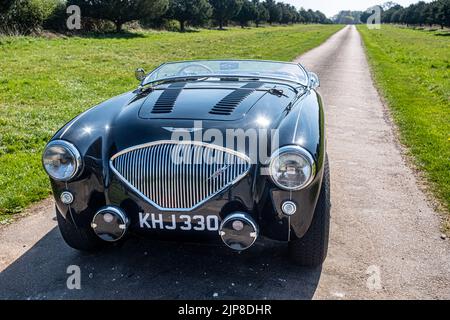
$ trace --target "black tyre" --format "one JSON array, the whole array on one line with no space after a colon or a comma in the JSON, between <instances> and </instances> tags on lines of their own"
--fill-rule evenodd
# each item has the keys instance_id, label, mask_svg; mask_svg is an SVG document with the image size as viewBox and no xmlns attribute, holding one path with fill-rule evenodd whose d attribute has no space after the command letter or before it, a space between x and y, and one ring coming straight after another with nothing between
<instances>
[{"instance_id":1,"label":"black tyre","mask_svg":"<svg viewBox=\"0 0 450 320\"><path fill-rule=\"evenodd\" d=\"M331 201L330 200L330 178L328 157L326 157L324 169L324 176L320 194L311 225L309 229L303 238L294 240L289 243L289 254L291 259L298 265L308 267L318 267L322 265L327 255L329 238Z\"/></svg>"},{"instance_id":2,"label":"black tyre","mask_svg":"<svg viewBox=\"0 0 450 320\"><path fill-rule=\"evenodd\" d=\"M91 228L80 228L63 217L60 212L56 208L56 213L59 229L63 238L68 245L73 248L82 251L89 252L93 252L98 250L102 248L105 244L95 234ZM70 219L70 215L66 218Z\"/></svg>"}]
</instances>

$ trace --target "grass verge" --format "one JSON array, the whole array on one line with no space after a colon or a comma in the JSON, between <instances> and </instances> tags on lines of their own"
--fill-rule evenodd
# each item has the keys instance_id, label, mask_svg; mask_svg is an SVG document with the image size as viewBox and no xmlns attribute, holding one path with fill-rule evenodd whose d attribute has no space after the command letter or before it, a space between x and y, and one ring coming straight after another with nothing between
<instances>
[{"instance_id":1,"label":"grass verge","mask_svg":"<svg viewBox=\"0 0 450 320\"><path fill-rule=\"evenodd\" d=\"M393 117L400 130L400 138L402 143L407 146L417 168L424 172L430 186L443 206L443 211L447 212L445 227L448 233L450 229L450 71L450 40L449 33L439 31L416 30L383 25L380 30L369 30L366 25L357 27L362 35L373 71L375 79L392 112Z\"/></svg>"}]
</instances>

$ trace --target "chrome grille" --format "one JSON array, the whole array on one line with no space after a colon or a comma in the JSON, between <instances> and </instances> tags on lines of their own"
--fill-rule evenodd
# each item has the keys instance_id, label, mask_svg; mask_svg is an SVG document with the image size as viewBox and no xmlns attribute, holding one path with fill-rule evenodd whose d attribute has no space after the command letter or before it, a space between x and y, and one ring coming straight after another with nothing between
<instances>
[{"instance_id":1,"label":"chrome grille","mask_svg":"<svg viewBox=\"0 0 450 320\"><path fill-rule=\"evenodd\" d=\"M187 211L192 210L238 181L246 175L250 169L250 161L248 157L235 151L208 144L191 142L164 141L135 147L125 150L112 157L110 164L113 171L121 180L160 210L176 210Z\"/></svg>"}]
</instances>

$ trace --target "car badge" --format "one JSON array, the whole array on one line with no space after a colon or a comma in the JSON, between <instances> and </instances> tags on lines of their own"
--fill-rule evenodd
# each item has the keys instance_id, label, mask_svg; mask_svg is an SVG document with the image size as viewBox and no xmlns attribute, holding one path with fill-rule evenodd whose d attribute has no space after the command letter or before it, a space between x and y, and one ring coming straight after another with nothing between
<instances>
[{"instance_id":1,"label":"car badge","mask_svg":"<svg viewBox=\"0 0 450 320\"><path fill-rule=\"evenodd\" d=\"M221 168L212 174L208 179L209 180L217 178L223 174L231 165L232 164L227 164L229 165L226 165Z\"/></svg>"}]
</instances>

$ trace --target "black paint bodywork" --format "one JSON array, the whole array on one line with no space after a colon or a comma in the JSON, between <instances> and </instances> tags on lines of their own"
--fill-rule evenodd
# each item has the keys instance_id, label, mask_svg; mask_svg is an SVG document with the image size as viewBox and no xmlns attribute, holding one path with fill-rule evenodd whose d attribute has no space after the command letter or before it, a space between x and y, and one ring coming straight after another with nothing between
<instances>
[{"instance_id":1,"label":"black paint bodywork","mask_svg":"<svg viewBox=\"0 0 450 320\"><path fill-rule=\"evenodd\" d=\"M173 112L165 114L153 114L147 111L154 105L156 99L171 85L162 84L145 93L136 90L108 100L78 116L57 132L52 140L64 139L77 147L83 159L83 172L69 183L51 180L58 211L71 223L75 223L79 227L89 227L95 213L104 205L114 205L123 208L131 220L130 231L159 237L179 240L186 237L213 242L221 239L217 233L193 231L188 232L145 230L139 228L138 212L162 214L166 217L175 212L159 211L122 183L109 167L111 157L124 149L154 141L169 140L172 134L163 127L192 128L195 120L202 120L204 130L214 128L221 130L240 128L244 130L255 127L256 119L262 115L271 120L270 128L279 130L280 146L298 145L309 151L316 161L316 174L314 180L307 188L300 191L290 192L277 188L268 176L259 175L261 165L253 165L248 175L239 182L187 214L198 215L219 215L221 220L232 211L244 211L250 214L259 225L261 235L275 240L286 241L303 237L310 225L317 202L322 182L325 153L324 115L321 97L314 89L300 86L294 89L291 83L266 79L253 95L241 103L232 115L214 115L209 113L213 103L228 93L245 85L244 81L217 81L188 82L184 84ZM293 200L299 209L293 217L287 217L281 211L281 203L287 200ZM73 193L75 200L69 207L60 201L60 194L67 190Z\"/></svg>"}]
</instances>

